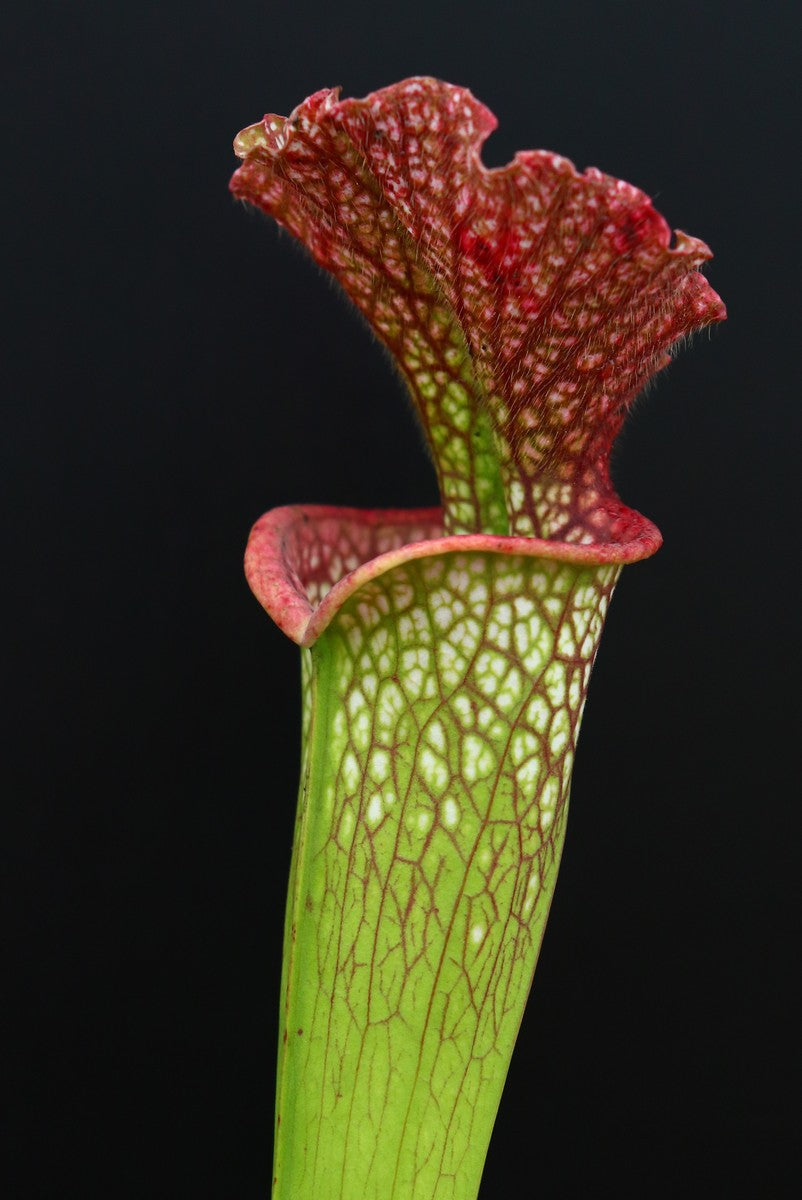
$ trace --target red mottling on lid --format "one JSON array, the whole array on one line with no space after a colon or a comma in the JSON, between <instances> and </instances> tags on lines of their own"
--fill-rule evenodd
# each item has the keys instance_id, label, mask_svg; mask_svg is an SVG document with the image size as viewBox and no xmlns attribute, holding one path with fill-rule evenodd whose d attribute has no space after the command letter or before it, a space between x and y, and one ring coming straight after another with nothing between
<instances>
[{"instance_id":1,"label":"red mottling on lid","mask_svg":"<svg viewBox=\"0 0 802 1200\"><path fill-rule=\"evenodd\" d=\"M725 317L724 305L697 269L711 254L704 242L679 232L672 248L670 228L639 189L590 168L580 175L566 158L544 151L522 151L505 167L488 171L479 160L482 143L497 124L494 116L467 91L426 77L405 81L361 99L340 100L338 90L317 91L287 118L270 115L240 134L234 146L244 162L231 181L232 192L270 214L304 243L318 262L333 274L395 356L412 392L435 458L448 531L509 533L581 544L615 540L620 527L630 536L634 515L616 496L609 477L609 451L632 401L652 375L669 361L669 349L689 333ZM482 420L491 431L483 443Z\"/></svg>"}]
</instances>

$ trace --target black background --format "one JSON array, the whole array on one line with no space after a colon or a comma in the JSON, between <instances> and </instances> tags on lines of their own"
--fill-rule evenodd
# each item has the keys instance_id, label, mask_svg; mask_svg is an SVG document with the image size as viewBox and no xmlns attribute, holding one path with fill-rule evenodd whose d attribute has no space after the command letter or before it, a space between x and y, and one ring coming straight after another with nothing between
<instances>
[{"instance_id":1,"label":"black background","mask_svg":"<svg viewBox=\"0 0 802 1200\"><path fill-rule=\"evenodd\" d=\"M467 85L500 117L484 161L498 166L520 148L544 146L632 181L652 195L670 223L710 242L716 256L706 273L729 307L728 325L697 338L634 411L615 457L619 492L661 527L666 545L652 561L625 569L597 660L574 777L572 818L556 901L487 1165L481 1197L613 1195L788 1196L798 1122L794 985L799 949L797 846L799 452L798 19L792 2L490 4L228 3L107 3L32 4L13 18L5 143L10 312L3 423L5 653L9 656L4 855L10 937L5 961L19 1023L11 1023L11 1137L25 1173L13 1196L266 1197L269 1179L280 941L298 762L297 650L270 623L244 585L240 559L250 524L270 506L296 501L387 507L435 502L433 477L399 383L350 309L288 239L228 198L232 135L267 111L287 112L312 90L336 84L356 96L416 73Z\"/></svg>"}]
</instances>

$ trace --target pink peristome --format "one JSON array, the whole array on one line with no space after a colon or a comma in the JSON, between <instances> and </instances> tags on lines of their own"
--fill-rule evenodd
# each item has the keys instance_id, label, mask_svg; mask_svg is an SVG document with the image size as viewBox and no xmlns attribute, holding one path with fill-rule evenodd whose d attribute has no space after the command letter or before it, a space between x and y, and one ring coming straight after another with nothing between
<instances>
[{"instance_id":1,"label":"pink peristome","mask_svg":"<svg viewBox=\"0 0 802 1200\"><path fill-rule=\"evenodd\" d=\"M312 505L279 507L265 514L252 528L245 556L245 575L255 596L283 632L299 645L308 646L320 636L342 605L365 584L409 560L467 551L483 551L500 555L518 555L591 565L634 562L651 556L661 545L661 536L655 526L641 517L628 538L621 529L623 540L586 546L551 542L533 538L480 535L443 536L442 511L438 508L411 510L363 510Z\"/></svg>"},{"instance_id":2,"label":"pink peristome","mask_svg":"<svg viewBox=\"0 0 802 1200\"><path fill-rule=\"evenodd\" d=\"M244 162L231 181L234 194L266 211L304 243L318 262L333 274L394 354L413 394L431 444L458 436L448 411L449 388L457 383L475 408L488 413L500 455L510 532L590 546L611 539L611 523L646 521L623 506L609 481L609 451L635 394L668 360L668 350L684 336L725 316L723 303L696 269L711 255L705 243L678 232L672 248L670 228L641 191L591 168L580 175L568 160L544 151L521 152L504 168L487 170L480 161L481 146L497 120L469 91L428 78L414 78L358 100L340 100L338 90L317 91L286 118L271 115L240 133L234 147ZM440 485L446 501L449 469L439 464Z\"/></svg>"}]
</instances>

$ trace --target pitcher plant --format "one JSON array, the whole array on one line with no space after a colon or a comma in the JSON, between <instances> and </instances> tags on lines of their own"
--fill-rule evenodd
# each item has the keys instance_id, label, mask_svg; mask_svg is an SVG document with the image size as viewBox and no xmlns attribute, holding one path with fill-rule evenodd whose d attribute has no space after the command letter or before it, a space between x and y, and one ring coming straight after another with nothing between
<instances>
[{"instance_id":1,"label":"pitcher plant","mask_svg":"<svg viewBox=\"0 0 802 1200\"><path fill-rule=\"evenodd\" d=\"M704 242L671 230L639 189L546 151L519 152L508 166L488 170L479 151L497 121L467 90L429 78L414 78L356 100L319 90L285 118L271 114L238 134L232 193L279 221L331 273L390 351L412 397L435 467L443 507L408 511L372 511L299 505L276 509L255 523L245 556L249 586L277 625L303 649L303 760L286 915L275 1135L274 1200L474 1200L543 935L564 841L572 764L590 674L607 609L622 566L653 554L662 541L655 525L620 501L609 478L610 450L632 401L686 335L724 317L724 306L697 269L711 256Z\"/></svg>"}]
</instances>

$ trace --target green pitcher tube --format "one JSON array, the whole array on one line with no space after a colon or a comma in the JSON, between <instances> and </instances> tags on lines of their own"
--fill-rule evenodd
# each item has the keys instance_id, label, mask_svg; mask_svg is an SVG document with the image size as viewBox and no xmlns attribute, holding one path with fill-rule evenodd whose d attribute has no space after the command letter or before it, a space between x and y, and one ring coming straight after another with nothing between
<instances>
[{"instance_id":1,"label":"green pitcher tube","mask_svg":"<svg viewBox=\"0 0 802 1200\"><path fill-rule=\"evenodd\" d=\"M304 715L303 763L286 924L276 1127L275 1200L430 1200L474 1198L552 899L565 831L571 771L588 679L620 563L603 560L607 548L566 550L567 560L532 539L496 538L496 549L468 548L484 538L440 537L439 514L389 514L293 507L268 514L254 529L245 562L252 588L304 647ZM309 630L319 597L329 605L324 628ZM361 569L363 582L335 575Z\"/></svg>"}]
</instances>

